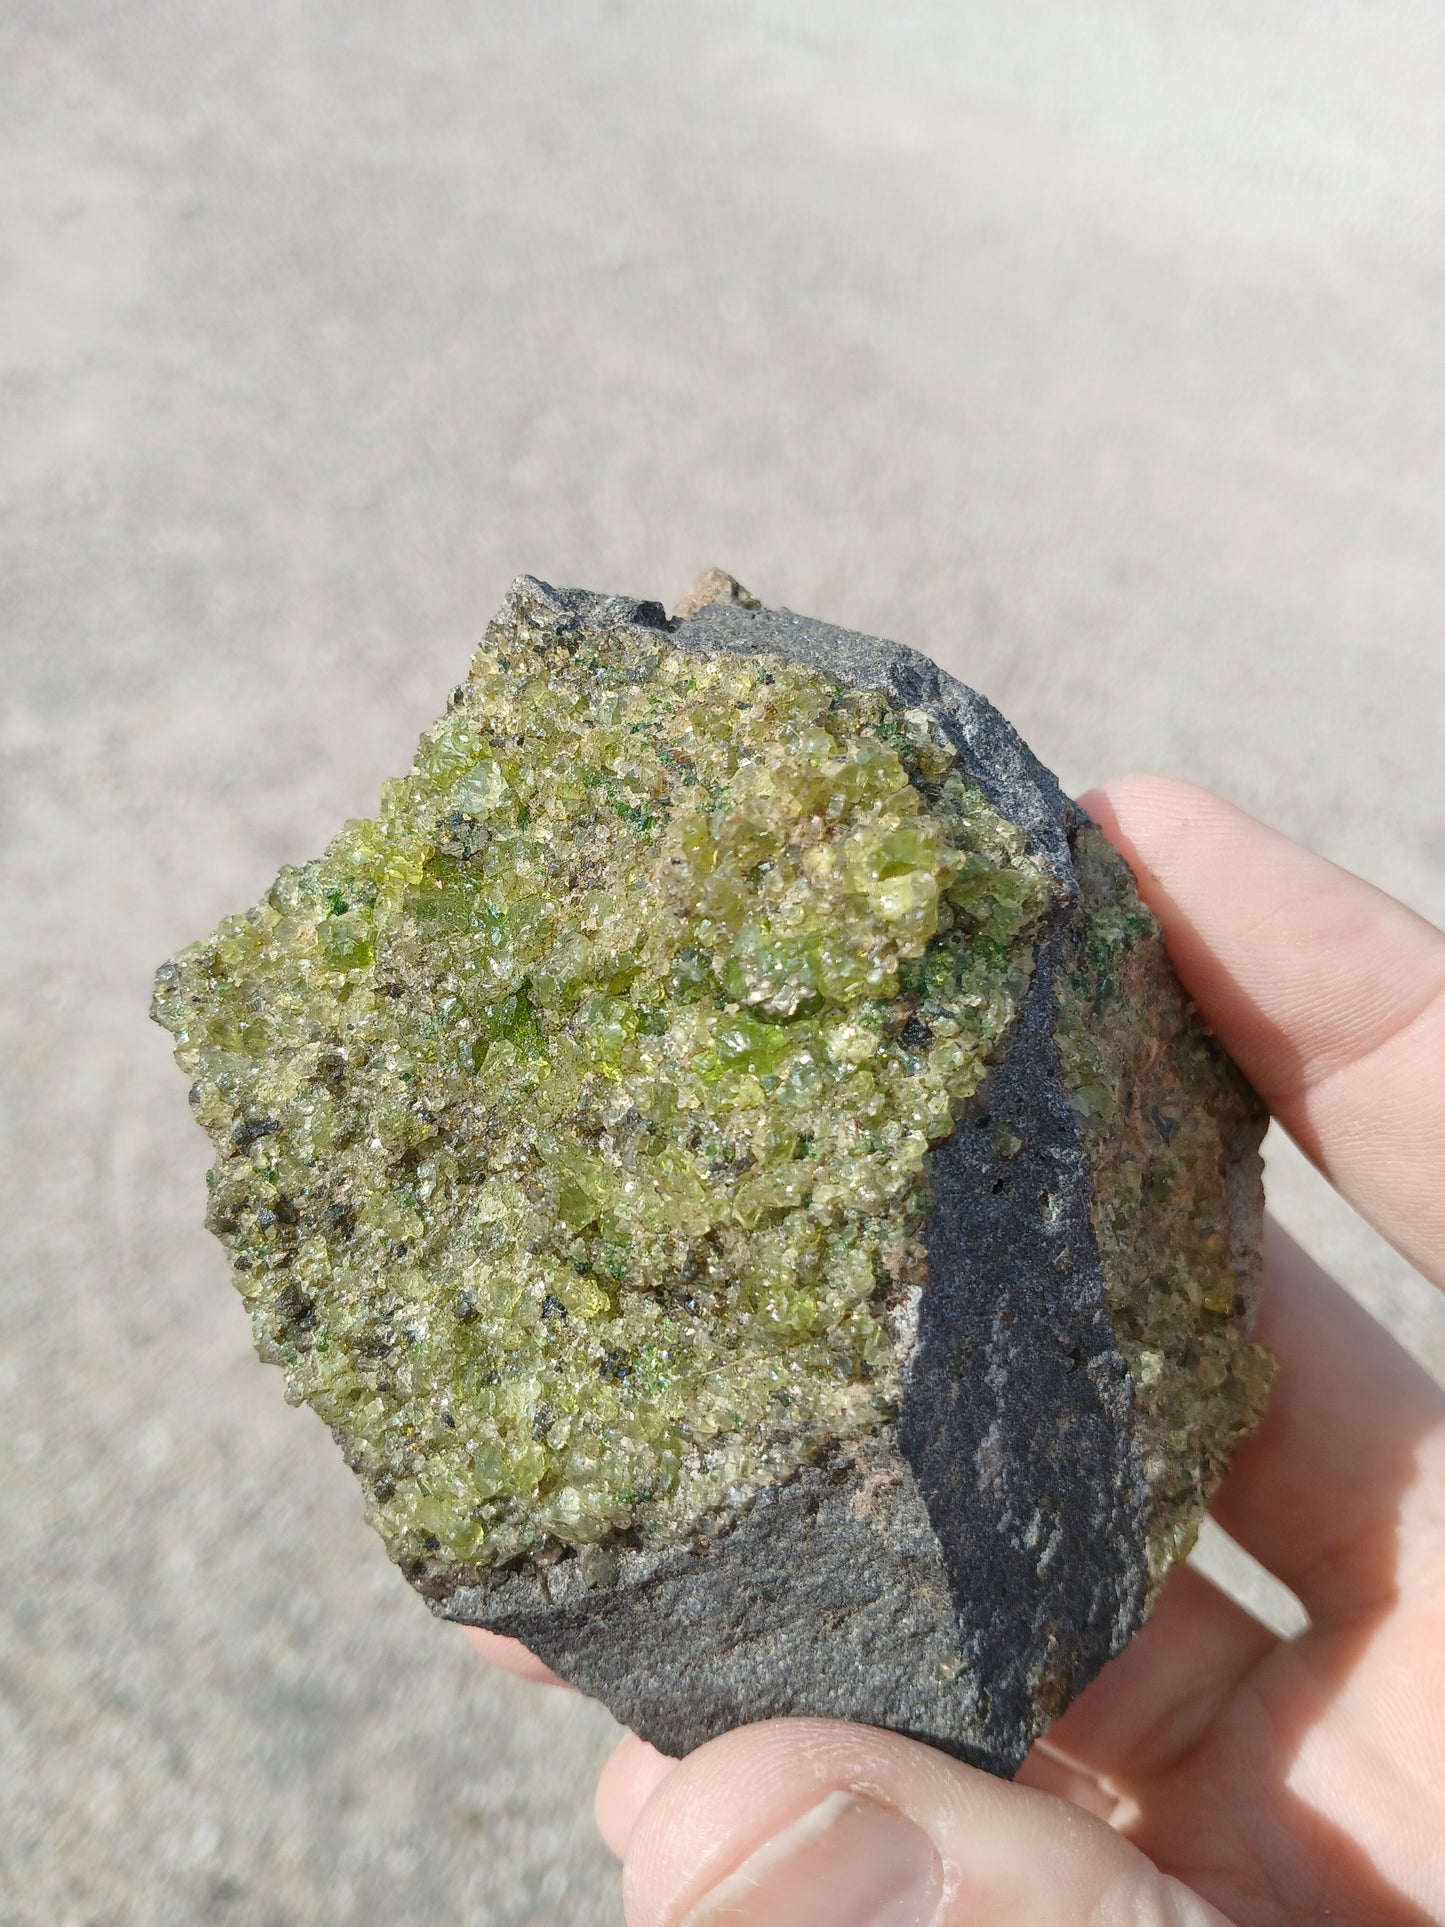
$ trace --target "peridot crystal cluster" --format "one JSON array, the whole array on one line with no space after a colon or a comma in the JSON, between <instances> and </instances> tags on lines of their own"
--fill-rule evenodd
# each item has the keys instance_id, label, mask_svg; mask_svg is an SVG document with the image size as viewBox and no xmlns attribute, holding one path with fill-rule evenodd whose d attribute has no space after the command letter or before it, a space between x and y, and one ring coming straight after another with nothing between
<instances>
[{"instance_id":1,"label":"peridot crystal cluster","mask_svg":"<svg viewBox=\"0 0 1445 1927\"><path fill-rule=\"evenodd\" d=\"M1058 984L1060 1073L1092 1162L1091 1213L1116 1341L1128 1367L1133 1391L1133 1426L1150 1492L1148 1555L1152 1590L1194 1544L1206 1502L1237 1444L1260 1420L1274 1371L1268 1353L1246 1341L1240 1317L1241 1264L1234 1224L1241 1186L1258 1184L1252 1165L1228 1155L1229 1137L1255 1128L1255 1110L1241 1086L1222 1093L1219 1049L1204 1031L1168 966L1157 921L1140 902L1129 869L1096 828L1088 826L1073 841L1082 902Z\"/></svg>"},{"instance_id":2,"label":"peridot crystal cluster","mask_svg":"<svg viewBox=\"0 0 1445 1927\"><path fill-rule=\"evenodd\" d=\"M1034 777L997 717L911 656L747 607L705 607L690 620L523 582L381 807L158 972L155 1004L216 1148L208 1222L226 1243L260 1351L337 1434L393 1556L441 1609L538 1637L526 1612L611 1588L663 1619L665 1586L712 1558L713 1583L744 1586L733 1644L780 1639L792 1578L726 1578L774 1516L771 1558L836 1557L868 1494L899 1488L886 1558L920 1529L947 1570L938 1636L964 1656L937 1666L957 1716L878 1714L993 1764L1018 1748L987 1736L988 1663L958 1604L959 1549L985 1514L1044 1580L1048 1523L1068 1502L1021 1505L1060 1448L1102 1489L1122 1604L1088 1636L1103 1653L1191 1538L1207 1491L1260 1406L1268 1369L1246 1336L1255 1110L1188 1009L1121 860ZM1016 1728L1039 1721L1101 1656L1059 1663L1063 1608L1034 1624ZM1008 1267L1059 1326L1057 1345L1030 1309L1018 1447L997 1443L1001 1358L1020 1358ZM861 1649L877 1654L880 1589L916 1582L840 1578ZM549 1655L638 1719L610 1656L595 1679L583 1634ZM1077 1392L1052 1445L1038 1418L1078 1366ZM852 1479L852 1525L827 1524L830 1490ZM957 1410L910 1445L910 1406ZM744 1690L734 1711L699 1715L699 1731L759 1710ZM972 1157L968 1207L948 1203Z\"/></svg>"},{"instance_id":3,"label":"peridot crystal cluster","mask_svg":"<svg viewBox=\"0 0 1445 1927\"><path fill-rule=\"evenodd\" d=\"M898 1397L898 1322L923 1284L924 1157L974 1091L1017 1006L1049 884L1017 831L990 807L922 710L894 715L883 699L776 660L697 659L619 631L569 653L520 634L483 649L405 778L385 784L378 818L348 825L317 861L283 872L262 902L163 968L155 1005L195 1083L196 1114L220 1143L208 1221L227 1241L260 1351L343 1439L394 1554L414 1569L434 1559L490 1565L645 1523L681 1535L831 1443L877 1429Z\"/></svg>"}]
</instances>

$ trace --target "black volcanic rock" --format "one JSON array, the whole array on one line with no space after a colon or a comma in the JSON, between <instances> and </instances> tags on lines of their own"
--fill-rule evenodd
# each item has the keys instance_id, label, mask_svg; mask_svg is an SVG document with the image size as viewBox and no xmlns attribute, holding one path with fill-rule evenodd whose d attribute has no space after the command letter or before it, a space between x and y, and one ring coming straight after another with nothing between
<instances>
[{"instance_id":1,"label":"black volcanic rock","mask_svg":"<svg viewBox=\"0 0 1445 1927\"><path fill-rule=\"evenodd\" d=\"M1267 1388L1268 1360L1247 1342L1260 1264L1259 1103L1192 1014L1124 864L993 708L912 650L760 607L716 571L671 621L657 605L518 582L449 710L381 811L160 973L156 1001L218 1149L210 1221L231 1250L262 1350L337 1432L396 1560L440 1615L514 1636L665 1752L682 1753L736 1723L791 1713L890 1726L1001 1774L1139 1626Z\"/></svg>"}]
</instances>

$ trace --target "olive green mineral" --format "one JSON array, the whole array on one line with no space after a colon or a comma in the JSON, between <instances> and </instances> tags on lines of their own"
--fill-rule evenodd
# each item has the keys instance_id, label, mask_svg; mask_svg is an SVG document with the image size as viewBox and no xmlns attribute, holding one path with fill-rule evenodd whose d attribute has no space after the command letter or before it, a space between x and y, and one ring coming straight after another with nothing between
<instances>
[{"instance_id":1,"label":"olive green mineral","mask_svg":"<svg viewBox=\"0 0 1445 1927\"><path fill-rule=\"evenodd\" d=\"M838 1713L910 1730L1001 1771L1139 1623L1267 1390L1269 1364L1246 1337L1258 1278L1260 1110L1184 1000L1126 867L987 705L911 652L766 610L714 571L670 622L657 606L518 583L407 775L382 785L380 808L158 972L155 1004L216 1148L208 1221L226 1245L260 1352L336 1433L392 1556L439 1612L516 1633L660 1743L678 1751L739 1720L783 1712Z\"/></svg>"}]
</instances>

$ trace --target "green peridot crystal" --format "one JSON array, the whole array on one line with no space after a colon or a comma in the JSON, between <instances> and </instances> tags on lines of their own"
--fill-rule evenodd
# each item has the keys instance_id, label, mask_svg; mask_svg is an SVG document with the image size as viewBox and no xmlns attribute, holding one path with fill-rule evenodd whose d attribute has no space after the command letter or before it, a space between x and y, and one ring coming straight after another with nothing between
<instances>
[{"instance_id":1,"label":"green peridot crystal","mask_svg":"<svg viewBox=\"0 0 1445 1927\"><path fill-rule=\"evenodd\" d=\"M1241 1079L1221 1080L1221 1052L1200 1024L1168 964L1157 921L1141 903L1128 867L1098 829L1088 825L1077 834L1072 847L1081 896L1067 964L1056 980L1060 1069L1092 1165L1092 1220L1117 1344L1128 1366L1133 1392L1133 1425L1150 1494L1147 1552L1152 1590L1194 1543L1205 1506L1239 1440L1260 1422L1274 1370L1270 1355L1246 1341L1240 1316L1241 1258L1233 1226L1244 1210L1241 1187L1257 1184L1254 1160L1230 1144L1258 1133L1257 1106Z\"/></svg>"},{"instance_id":2,"label":"green peridot crystal","mask_svg":"<svg viewBox=\"0 0 1445 1927\"><path fill-rule=\"evenodd\" d=\"M1261 1272L1260 1104L1189 1005L1126 866L988 702L905 648L762 607L714 571L669 620L656 605L519 580L408 776L384 786L380 810L158 973L156 1004L217 1149L209 1220L230 1250L260 1350L337 1433L392 1553L438 1614L518 1638L666 1752L681 1753L742 1720L808 1713L890 1726L1002 1773L1139 1626L1266 1393L1270 1362L1248 1340Z\"/></svg>"},{"instance_id":3,"label":"green peridot crystal","mask_svg":"<svg viewBox=\"0 0 1445 1927\"><path fill-rule=\"evenodd\" d=\"M934 716L775 657L689 654L631 628L566 643L521 627L491 636L405 777L385 784L377 818L349 823L319 860L283 871L262 901L160 970L155 1003L217 1149L208 1223L227 1242L261 1353L336 1432L366 1487L373 1519L411 1576L550 1559L622 1531L663 1544L733 1515L759 1488L893 1418L907 1333L925 1280L926 1157L977 1090L1025 995L1057 883L960 767ZM1140 1188L1168 1183L1160 1168L1125 1178L1129 1202L1100 1220L1125 1269ZM1086 1110L1109 1081L1080 1040L1072 1061ZM1145 1386L1152 1342L1147 1304L1127 1340ZM1100 988L1086 961L1067 995L1076 1014ZM1158 1400L1161 1437L1181 1417Z\"/></svg>"}]
</instances>

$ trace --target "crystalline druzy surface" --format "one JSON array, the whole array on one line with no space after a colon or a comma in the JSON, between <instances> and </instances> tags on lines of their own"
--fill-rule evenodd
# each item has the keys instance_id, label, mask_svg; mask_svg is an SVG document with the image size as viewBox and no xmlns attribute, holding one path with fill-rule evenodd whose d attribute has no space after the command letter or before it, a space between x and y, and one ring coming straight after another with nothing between
<instances>
[{"instance_id":1,"label":"crystalline druzy surface","mask_svg":"<svg viewBox=\"0 0 1445 1927\"><path fill-rule=\"evenodd\" d=\"M1150 1496L1146 1550L1152 1592L1194 1542L1204 1507L1238 1442L1262 1416L1274 1370L1269 1354L1246 1341L1249 1314L1232 1220L1245 1215L1244 1187L1257 1185L1257 1160L1236 1147L1258 1129L1257 1105L1240 1078L1225 1076L1223 1054L1202 1027L1168 963L1157 921L1139 900L1131 872L1098 829L1090 825L1076 835L1072 851L1081 894L1065 965L1057 979L1059 1069L1092 1166L1091 1213L1114 1334L1132 1383L1132 1426Z\"/></svg>"},{"instance_id":2,"label":"crystalline druzy surface","mask_svg":"<svg viewBox=\"0 0 1445 1927\"><path fill-rule=\"evenodd\" d=\"M1124 863L989 703L907 648L760 606L715 571L669 620L656 605L519 580L408 775L383 786L380 810L158 972L156 1004L216 1149L209 1221L229 1249L261 1353L336 1432L392 1553L438 1614L516 1637L664 1751L679 1754L742 1721L803 1713L883 1724L1001 1774L1138 1628L1268 1390L1270 1361L1248 1341L1261 1267L1260 1103L1198 1021Z\"/></svg>"},{"instance_id":3,"label":"crystalline druzy surface","mask_svg":"<svg viewBox=\"0 0 1445 1927\"><path fill-rule=\"evenodd\" d=\"M631 629L565 638L494 630L406 777L385 784L377 819L349 823L319 860L283 872L260 903L160 970L155 1010L192 1077L196 1112L218 1145L208 1221L228 1244L260 1350L337 1433L367 1487L373 1519L412 1576L540 1558L628 1529L660 1542L727 1518L762 1484L891 1420L925 1264L926 1156L981 1083L1027 989L1055 881L964 774L932 717L777 658L685 653Z\"/></svg>"}]
</instances>

